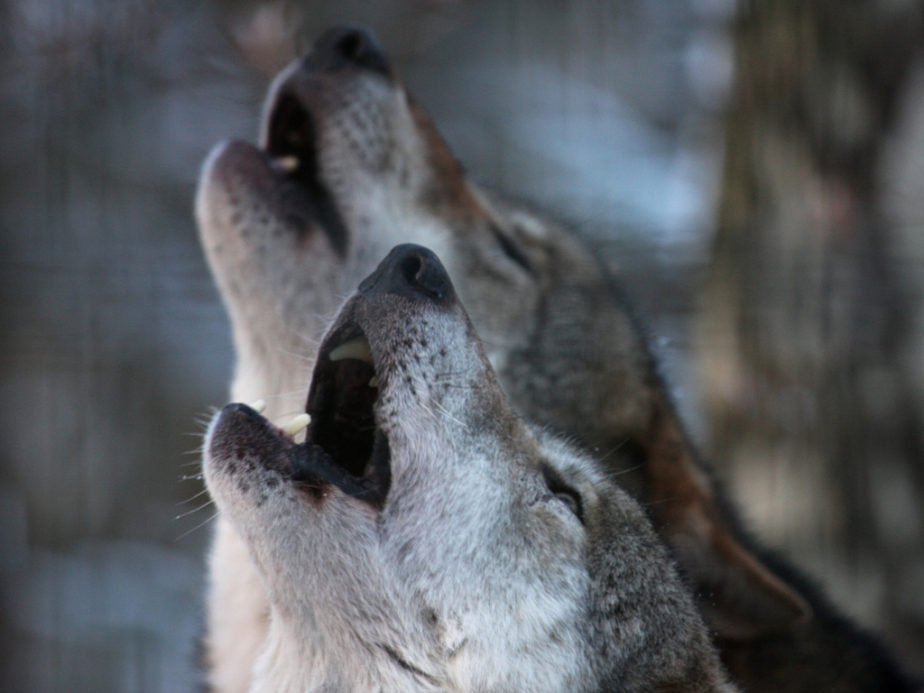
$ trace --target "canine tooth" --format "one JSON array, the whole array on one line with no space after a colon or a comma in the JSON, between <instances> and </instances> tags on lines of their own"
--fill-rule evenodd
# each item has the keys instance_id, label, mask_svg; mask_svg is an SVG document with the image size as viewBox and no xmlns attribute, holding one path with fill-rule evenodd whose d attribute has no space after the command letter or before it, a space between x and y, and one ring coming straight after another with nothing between
<instances>
[{"instance_id":1,"label":"canine tooth","mask_svg":"<svg viewBox=\"0 0 924 693\"><path fill-rule=\"evenodd\" d=\"M373 365L369 343L365 337L357 337L331 350L329 357L330 361L337 361L345 359L356 359Z\"/></svg>"},{"instance_id":2,"label":"canine tooth","mask_svg":"<svg viewBox=\"0 0 924 693\"><path fill-rule=\"evenodd\" d=\"M368 382L368 386L371 388L377 388L379 383L378 384L378 380L377 376L372 376Z\"/></svg>"},{"instance_id":3,"label":"canine tooth","mask_svg":"<svg viewBox=\"0 0 924 693\"><path fill-rule=\"evenodd\" d=\"M289 155L287 156L281 156L273 159L272 163L277 169L284 173L292 173L298 168L300 163L298 157Z\"/></svg>"},{"instance_id":4,"label":"canine tooth","mask_svg":"<svg viewBox=\"0 0 924 693\"><path fill-rule=\"evenodd\" d=\"M306 413L303 413L296 416L287 424L283 428L284 431L291 436L295 435L305 428L310 423L311 419L310 415Z\"/></svg>"},{"instance_id":5,"label":"canine tooth","mask_svg":"<svg viewBox=\"0 0 924 693\"><path fill-rule=\"evenodd\" d=\"M267 405L266 401L262 399L259 399L250 404L250 408L261 414L265 411Z\"/></svg>"}]
</instances>

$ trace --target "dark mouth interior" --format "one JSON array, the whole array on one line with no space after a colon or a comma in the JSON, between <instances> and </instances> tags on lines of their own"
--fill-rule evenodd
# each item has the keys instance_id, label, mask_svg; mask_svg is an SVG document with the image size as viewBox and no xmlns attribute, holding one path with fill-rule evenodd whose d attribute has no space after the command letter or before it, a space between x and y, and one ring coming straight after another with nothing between
<instances>
[{"instance_id":1,"label":"dark mouth interior","mask_svg":"<svg viewBox=\"0 0 924 693\"><path fill-rule=\"evenodd\" d=\"M275 159L281 157L294 157L298 162L298 167L287 173L288 177L307 186L313 185L317 179L317 167L316 134L311 116L295 96L283 93L277 100L269 116L268 138L265 150Z\"/></svg>"},{"instance_id":2,"label":"dark mouth interior","mask_svg":"<svg viewBox=\"0 0 924 693\"><path fill-rule=\"evenodd\" d=\"M331 193L323 182L319 171L317 145L318 141L314 120L311 114L303 105L298 97L290 93L282 93L277 98L268 117L266 151L272 160L278 162L285 159L291 163L286 167L276 166L277 171L286 179L297 184L312 208L312 215L328 235L335 250L341 255L345 255L347 240L346 228Z\"/></svg>"},{"instance_id":3,"label":"dark mouth interior","mask_svg":"<svg viewBox=\"0 0 924 693\"><path fill-rule=\"evenodd\" d=\"M310 411L314 424L311 442L321 446L341 466L357 478L363 474L370 454L375 430L375 422L372 409L378 392L367 385L374 374L373 368L365 363L352 358L328 364L319 374L323 379L316 390L323 401L313 402Z\"/></svg>"},{"instance_id":4,"label":"dark mouth interior","mask_svg":"<svg viewBox=\"0 0 924 693\"><path fill-rule=\"evenodd\" d=\"M316 365L306 408L312 419L306 443L322 449L332 465L347 474L327 479L352 495L364 498L374 503L383 501L390 481L390 461L387 437L377 428L374 408L378 395L378 388L370 385L376 373L372 364L357 358L348 358L332 361L330 355L333 348L363 335L357 328L350 328L339 338L331 339L322 350Z\"/></svg>"}]
</instances>

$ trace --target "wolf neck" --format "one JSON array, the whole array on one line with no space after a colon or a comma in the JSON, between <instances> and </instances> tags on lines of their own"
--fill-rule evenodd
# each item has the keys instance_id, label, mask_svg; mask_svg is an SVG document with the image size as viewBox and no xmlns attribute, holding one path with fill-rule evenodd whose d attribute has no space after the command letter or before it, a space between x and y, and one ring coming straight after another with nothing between
<instances>
[{"instance_id":1,"label":"wolf neck","mask_svg":"<svg viewBox=\"0 0 924 693\"><path fill-rule=\"evenodd\" d=\"M406 653L398 647L363 637L346 623L330 628L331 623L323 626L305 617L290 613L284 615L274 608L266 647L257 664L251 693L335 693L388 691L418 693L448 690L444 682L437 682L434 677L405 660Z\"/></svg>"}]
</instances>

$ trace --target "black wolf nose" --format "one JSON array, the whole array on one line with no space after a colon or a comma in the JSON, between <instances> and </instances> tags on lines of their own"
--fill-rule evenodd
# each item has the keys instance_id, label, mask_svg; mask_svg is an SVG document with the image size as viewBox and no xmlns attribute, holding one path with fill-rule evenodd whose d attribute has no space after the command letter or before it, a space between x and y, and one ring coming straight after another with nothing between
<instances>
[{"instance_id":1,"label":"black wolf nose","mask_svg":"<svg viewBox=\"0 0 924 693\"><path fill-rule=\"evenodd\" d=\"M390 64L382 48L371 33L364 28L345 25L339 25L328 30L316 40L304 63L307 68L322 71L333 71L348 67L366 68L389 76L391 72Z\"/></svg>"},{"instance_id":2,"label":"black wolf nose","mask_svg":"<svg viewBox=\"0 0 924 693\"><path fill-rule=\"evenodd\" d=\"M360 292L368 294L394 294L416 299L424 299L439 303L448 303L454 300L454 290L448 274L436 254L422 246L411 244L403 244L393 248L369 277L364 280L359 287Z\"/></svg>"}]
</instances>

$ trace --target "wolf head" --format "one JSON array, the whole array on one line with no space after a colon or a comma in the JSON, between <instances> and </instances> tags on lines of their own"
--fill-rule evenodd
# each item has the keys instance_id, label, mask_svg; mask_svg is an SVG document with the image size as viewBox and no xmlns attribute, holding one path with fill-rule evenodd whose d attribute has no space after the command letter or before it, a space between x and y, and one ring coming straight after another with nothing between
<instances>
[{"instance_id":1,"label":"wolf head","mask_svg":"<svg viewBox=\"0 0 924 693\"><path fill-rule=\"evenodd\" d=\"M290 391L306 370L304 353L311 350L336 308L393 245L408 241L423 241L447 257L456 258L462 237L465 256L477 255L479 243L491 244L493 273L516 292L526 259L504 257L505 232L498 228L488 230L489 212L422 110L410 99L375 40L365 31L341 27L321 36L311 52L281 73L271 87L262 122L259 148L240 141L217 145L204 166L196 206L203 245L232 320L240 366L236 390L261 397Z\"/></svg>"},{"instance_id":2,"label":"wolf head","mask_svg":"<svg viewBox=\"0 0 924 693\"><path fill-rule=\"evenodd\" d=\"M205 477L216 502L243 537L269 591L272 614L269 639L255 678L266 690L439 690L482 691L719 690L724 680L700 619L639 506L578 455L554 439L532 433L509 407L474 330L442 265L433 253L416 245L397 246L346 304L321 344L306 407L313 421L301 446L247 406L229 404L213 421L206 440Z\"/></svg>"}]
</instances>

